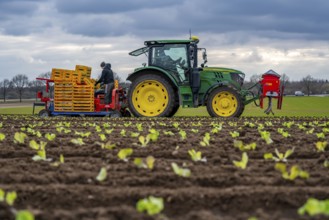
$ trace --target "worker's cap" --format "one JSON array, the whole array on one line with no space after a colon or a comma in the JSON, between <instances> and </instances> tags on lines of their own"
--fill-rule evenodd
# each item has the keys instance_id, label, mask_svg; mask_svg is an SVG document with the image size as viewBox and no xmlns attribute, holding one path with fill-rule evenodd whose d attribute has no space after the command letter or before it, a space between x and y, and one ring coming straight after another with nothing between
<instances>
[{"instance_id":1,"label":"worker's cap","mask_svg":"<svg viewBox=\"0 0 329 220\"><path fill-rule=\"evenodd\" d=\"M106 66L104 65L106 65L104 61L102 63L101 61L100 67L102 67L102 68Z\"/></svg>"}]
</instances>

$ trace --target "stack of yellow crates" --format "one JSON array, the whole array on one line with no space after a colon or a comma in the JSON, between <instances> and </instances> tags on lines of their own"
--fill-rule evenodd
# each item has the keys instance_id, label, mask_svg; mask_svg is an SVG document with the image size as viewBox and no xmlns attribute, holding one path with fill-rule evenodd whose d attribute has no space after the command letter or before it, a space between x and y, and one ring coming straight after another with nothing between
<instances>
[{"instance_id":1,"label":"stack of yellow crates","mask_svg":"<svg viewBox=\"0 0 329 220\"><path fill-rule=\"evenodd\" d=\"M76 65L76 69L74 70L57 69L57 68L52 69L52 73L51 77L54 81L54 111L71 112L94 112L94 80L90 79L91 71L91 67L84 66L80 65Z\"/></svg>"}]
</instances>

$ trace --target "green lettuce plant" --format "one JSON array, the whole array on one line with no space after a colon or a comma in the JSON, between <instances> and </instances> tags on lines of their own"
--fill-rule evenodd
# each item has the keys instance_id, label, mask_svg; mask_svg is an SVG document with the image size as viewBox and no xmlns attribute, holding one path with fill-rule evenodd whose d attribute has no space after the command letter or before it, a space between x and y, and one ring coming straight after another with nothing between
<instances>
[{"instance_id":1,"label":"green lettuce plant","mask_svg":"<svg viewBox=\"0 0 329 220\"><path fill-rule=\"evenodd\" d=\"M133 150L132 148L123 148L125 149L121 149L118 153L118 155L119 159L120 159L126 162L128 161L128 158L131 154L132 156Z\"/></svg>"},{"instance_id":2,"label":"green lettuce plant","mask_svg":"<svg viewBox=\"0 0 329 220\"><path fill-rule=\"evenodd\" d=\"M33 214L30 211L26 210L21 210L17 212L15 218L15 220L33 220L35 219Z\"/></svg>"},{"instance_id":3,"label":"green lettuce plant","mask_svg":"<svg viewBox=\"0 0 329 220\"><path fill-rule=\"evenodd\" d=\"M205 157L203 159L202 156L202 152L200 151L196 151L193 149L192 149L188 151L188 153L193 161L196 162L200 161L203 162L207 162L207 161Z\"/></svg>"},{"instance_id":4,"label":"green lettuce plant","mask_svg":"<svg viewBox=\"0 0 329 220\"><path fill-rule=\"evenodd\" d=\"M56 134L53 134L47 133L46 132L45 137L48 141L52 141L56 138Z\"/></svg>"},{"instance_id":5,"label":"green lettuce plant","mask_svg":"<svg viewBox=\"0 0 329 220\"><path fill-rule=\"evenodd\" d=\"M200 141L200 145L203 146L209 146L210 144L210 135L208 132L204 134L206 135L204 136L202 141Z\"/></svg>"},{"instance_id":6,"label":"green lettuce plant","mask_svg":"<svg viewBox=\"0 0 329 220\"><path fill-rule=\"evenodd\" d=\"M105 143L97 142L95 143L98 145L103 149L111 150L116 147L116 144L112 144L111 141L109 141Z\"/></svg>"},{"instance_id":7,"label":"green lettuce plant","mask_svg":"<svg viewBox=\"0 0 329 220\"><path fill-rule=\"evenodd\" d=\"M82 138L78 138L76 139L71 139L71 141L70 142L76 145L77 145L81 146L85 144Z\"/></svg>"},{"instance_id":8,"label":"green lettuce plant","mask_svg":"<svg viewBox=\"0 0 329 220\"><path fill-rule=\"evenodd\" d=\"M297 210L299 215L303 215L308 214L309 216L313 216L320 215L329 216L329 199L323 200L318 200L314 198L309 198L305 204Z\"/></svg>"},{"instance_id":9,"label":"green lettuce plant","mask_svg":"<svg viewBox=\"0 0 329 220\"><path fill-rule=\"evenodd\" d=\"M245 145L242 141L238 140L234 140L233 143L234 147L239 148L240 151L246 151L255 150L257 146L257 144L255 142L248 144Z\"/></svg>"},{"instance_id":10,"label":"green lettuce plant","mask_svg":"<svg viewBox=\"0 0 329 220\"><path fill-rule=\"evenodd\" d=\"M27 135L25 133L21 132L16 132L14 136L14 143L24 144L25 142L26 137L27 139Z\"/></svg>"},{"instance_id":11,"label":"green lettuce plant","mask_svg":"<svg viewBox=\"0 0 329 220\"><path fill-rule=\"evenodd\" d=\"M182 168L180 167L175 163L171 163L172 168L175 174L182 177L189 177L191 175L191 171L190 170L186 168Z\"/></svg>"},{"instance_id":12,"label":"green lettuce plant","mask_svg":"<svg viewBox=\"0 0 329 220\"><path fill-rule=\"evenodd\" d=\"M233 164L237 167L242 169L246 169L248 162L248 156L246 152L243 152L242 155L242 157L241 161L233 161Z\"/></svg>"},{"instance_id":13,"label":"green lettuce plant","mask_svg":"<svg viewBox=\"0 0 329 220\"><path fill-rule=\"evenodd\" d=\"M141 136L139 136L139 141L142 147L146 147L150 141L150 135L145 136L147 137Z\"/></svg>"},{"instance_id":14,"label":"green lettuce plant","mask_svg":"<svg viewBox=\"0 0 329 220\"><path fill-rule=\"evenodd\" d=\"M318 152L325 152L325 150L327 146L328 142L327 141L321 142L320 141L315 144L315 145Z\"/></svg>"},{"instance_id":15,"label":"green lettuce plant","mask_svg":"<svg viewBox=\"0 0 329 220\"><path fill-rule=\"evenodd\" d=\"M107 171L105 167L102 167L99 172L96 178L97 181L102 182L105 180L106 180L107 176Z\"/></svg>"},{"instance_id":16,"label":"green lettuce plant","mask_svg":"<svg viewBox=\"0 0 329 220\"><path fill-rule=\"evenodd\" d=\"M154 215L159 214L164 208L164 203L163 198L153 197L154 196L150 196L147 198L142 199L137 202L136 207L137 211L141 213L145 211L146 211L147 214L151 216Z\"/></svg>"},{"instance_id":17,"label":"green lettuce plant","mask_svg":"<svg viewBox=\"0 0 329 220\"><path fill-rule=\"evenodd\" d=\"M281 172L283 178L289 180L293 181L294 180L299 177L304 179L308 179L309 177L309 173L301 169L296 165L295 165L290 168L290 172L288 172L287 167L287 165L283 163L276 163L275 165L275 169Z\"/></svg>"},{"instance_id":18,"label":"green lettuce plant","mask_svg":"<svg viewBox=\"0 0 329 220\"><path fill-rule=\"evenodd\" d=\"M240 133L239 135L239 132L235 131L231 132L230 133L230 134L232 137L233 138L239 137Z\"/></svg>"},{"instance_id":19,"label":"green lettuce plant","mask_svg":"<svg viewBox=\"0 0 329 220\"><path fill-rule=\"evenodd\" d=\"M283 162L287 162L288 157L293 154L294 150L294 148L288 150L284 153L280 153L276 148L275 151L275 156L271 153L265 153L264 155L264 159L271 159L277 162L281 161Z\"/></svg>"},{"instance_id":20,"label":"green lettuce plant","mask_svg":"<svg viewBox=\"0 0 329 220\"><path fill-rule=\"evenodd\" d=\"M159 131L158 131L155 129L149 129L149 133L150 132L148 135L151 141L156 142L157 141L160 134Z\"/></svg>"},{"instance_id":21,"label":"green lettuce plant","mask_svg":"<svg viewBox=\"0 0 329 220\"><path fill-rule=\"evenodd\" d=\"M179 134L180 134L182 140L185 140L187 136L187 133L183 130L179 130Z\"/></svg>"},{"instance_id":22,"label":"green lettuce plant","mask_svg":"<svg viewBox=\"0 0 329 220\"><path fill-rule=\"evenodd\" d=\"M5 139L6 135L2 133L0 133L0 141L3 141Z\"/></svg>"},{"instance_id":23,"label":"green lettuce plant","mask_svg":"<svg viewBox=\"0 0 329 220\"><path fill-rule=\"evenodd\" d=\"M269 144L273 143L273 140L271 138L270 132L264 131L260 131L261 137L264 141L265 140L266 143Z\"/></svg>"}]
</instances>

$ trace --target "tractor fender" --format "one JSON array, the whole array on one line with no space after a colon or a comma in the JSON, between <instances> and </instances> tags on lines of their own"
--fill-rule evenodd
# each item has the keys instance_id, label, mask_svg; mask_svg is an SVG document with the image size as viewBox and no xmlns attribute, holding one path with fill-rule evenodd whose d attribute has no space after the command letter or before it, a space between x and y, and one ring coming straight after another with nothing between
<instances>
[{"instance_id":1,"label":"tractor fender","mask_svg":"<svg viewBox=\"0 0 329 220\"><path fill-rule=\"evenodd\" d=\"M126 80L133 82L138 76L150 74L155 74L163 77L167 79L169 83L173 86L174 90L177 90L178 88L178 83L179 79L178 79L173 75L162 69L154 66L147 66L149 67L140 68L135 70L135 72L134 72L128 76Z\"/></svg>"},{"instance_id":2,"label":"tractor fender","mask_svg":"<svg viewBox=\"0 0 329 220\"><path fill-rule=\"evenodd\" d=\"M209 96L213 90L219 87L221 87L225 86L233 88L237 90L236 86L233 85L235 84L230 83L228 81L224 81L216 83L209 87L207 91L205 93L201 101L203 106L207 104L207 100Z\"/></svg>"}]
</instances>

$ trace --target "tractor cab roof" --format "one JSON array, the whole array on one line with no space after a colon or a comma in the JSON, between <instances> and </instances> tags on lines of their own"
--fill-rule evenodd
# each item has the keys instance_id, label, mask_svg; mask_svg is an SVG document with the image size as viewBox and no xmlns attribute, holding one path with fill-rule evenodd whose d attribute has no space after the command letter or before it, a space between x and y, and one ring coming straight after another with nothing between
<instances>
[{"instance_id":1,"label":"tractor cab roof","mask_svg":"<svg viewBox=\"0 0 329 220\"><path fill-rule=\"evenodd\" d=\"M139 56L139 55L147 53L149 51L149 47L156 46L162 46L165 44L189 44L193 43L196 44L199 42L199 38L194 36L192 36L191 39L187 40L153 40L145 41L144 43L145 47L140 48L129 53L129 55L134 56Z\"/></svg>"}]
</instances>

